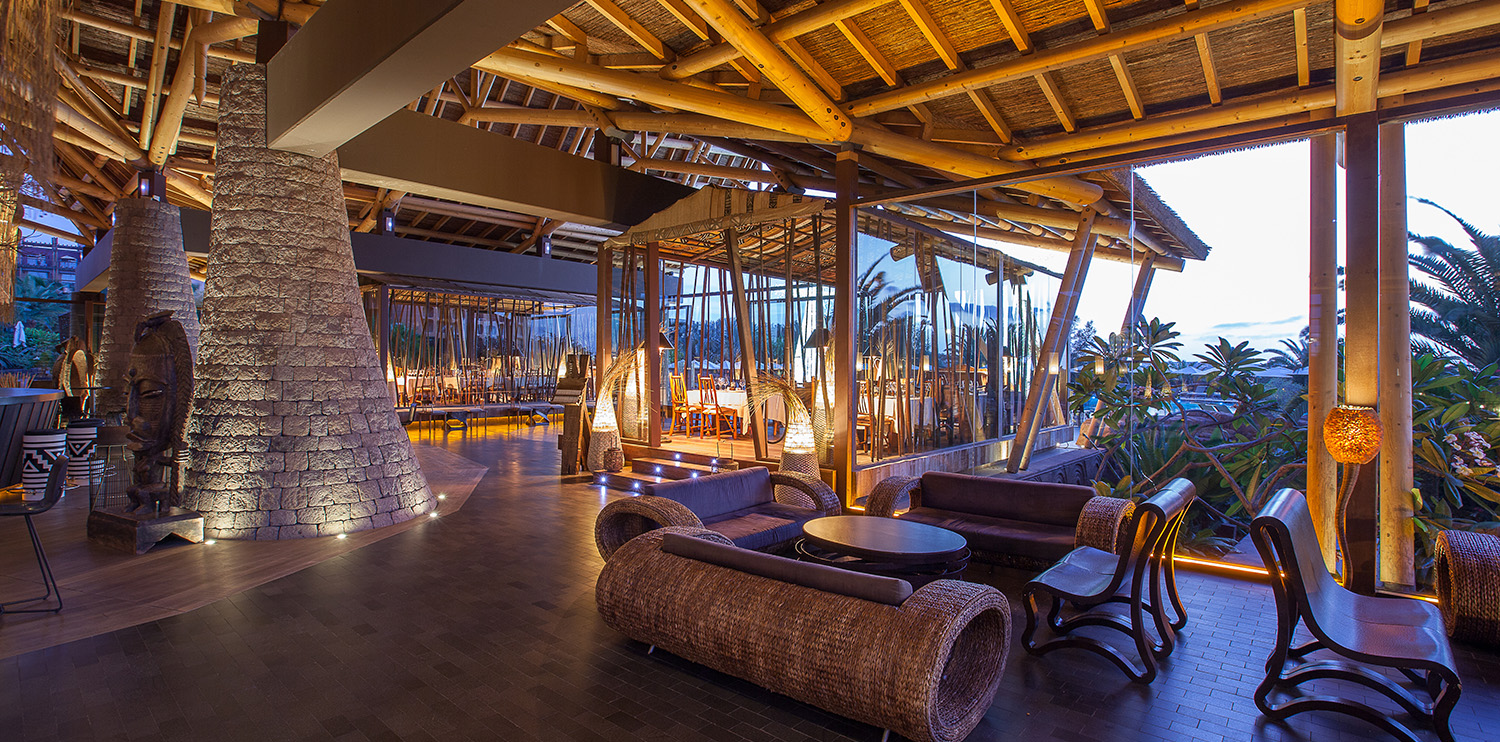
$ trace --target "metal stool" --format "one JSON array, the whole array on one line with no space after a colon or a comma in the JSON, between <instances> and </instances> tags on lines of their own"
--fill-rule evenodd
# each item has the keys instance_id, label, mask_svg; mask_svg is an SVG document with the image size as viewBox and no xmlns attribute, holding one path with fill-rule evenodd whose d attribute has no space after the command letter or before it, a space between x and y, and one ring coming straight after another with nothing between
<instances>
[{"instance_id":1,"label":"metal stool","mask_svg":"<svg viewBox=\"0 0 1500 742\"><path fill-rule=\"evenodd\" d=\"M59 456L51 466L42 501L0 504L0 516L21 516L25 519L46 591L42 596L0 603L0 613L27 613L60 612L64 604L32 519L33 516L50 510L61 498L66 472L68 458ZM57 607L16 609L10 606L43 602L55 596Z\"/></svg>"}]
</instances>

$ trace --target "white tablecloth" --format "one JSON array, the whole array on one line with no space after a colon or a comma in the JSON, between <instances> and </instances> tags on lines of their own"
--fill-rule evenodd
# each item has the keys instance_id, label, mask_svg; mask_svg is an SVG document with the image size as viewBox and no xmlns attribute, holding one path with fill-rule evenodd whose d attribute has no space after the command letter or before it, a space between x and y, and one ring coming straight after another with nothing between
<instances>
[{"instance_id":1,"label":"white tablecloth","mask_svg":"<svg viewBox=\"0 0 1500 742\"><path fill-rule=\"evenodd\" d=\"M748 431L748 408L747 393L743 390L721 389L716 391L717 404L721 407L734 409L741 420L741 433ZM784 421L786 417L784 402L780 396L776 396L767 401L765 408L767 418L776 421ZM702 395L700 390L686 390L686 403L690 405L701 404Z\"/></svg>"}]
</instances>

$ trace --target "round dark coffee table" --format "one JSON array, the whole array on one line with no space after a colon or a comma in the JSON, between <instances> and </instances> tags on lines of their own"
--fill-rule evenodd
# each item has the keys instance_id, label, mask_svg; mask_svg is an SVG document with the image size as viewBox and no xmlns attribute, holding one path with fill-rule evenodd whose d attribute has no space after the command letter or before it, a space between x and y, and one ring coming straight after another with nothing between
<instances>
[{"instance_id":1,"label":"round dark coffee table","mask_svg":"<svg viewBox=\"0 0 1500 742\"><path fill-rule=\"evenodd\" d=\"M815 518L803 524L803 539L796 544L797 555L806 560L851 570L906 579L917 588L937 579L955 577L965 569L970 554L965 537L947 529L897 518L849 515Z\"/></svg>"}]
</instances>

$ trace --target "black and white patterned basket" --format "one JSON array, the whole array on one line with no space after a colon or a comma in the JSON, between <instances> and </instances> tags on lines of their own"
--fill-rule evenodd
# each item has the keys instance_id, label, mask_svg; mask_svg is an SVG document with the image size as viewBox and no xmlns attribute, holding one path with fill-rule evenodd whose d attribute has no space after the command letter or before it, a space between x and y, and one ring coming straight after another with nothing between
<instances>
[{"instance_id":1,"label":"black and white patterned basket","mask_svg":"<svg viewBox=\"0 0 1500 742\"><path fill-rule=\"evenodd\" d=\"M54 462L65 454L67 437L66 431L61 429L35 429L24 432L22 440L22 482L25 500L39 500L43 498L48 476Z\"/></svg>"}]
</instances>

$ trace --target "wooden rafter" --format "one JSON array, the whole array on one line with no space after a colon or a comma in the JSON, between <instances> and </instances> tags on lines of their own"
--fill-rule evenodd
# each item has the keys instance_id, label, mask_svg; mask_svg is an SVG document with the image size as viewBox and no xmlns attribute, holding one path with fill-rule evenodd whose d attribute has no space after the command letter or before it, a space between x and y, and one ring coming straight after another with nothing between
<instances>
[{"instance_id":1,"label":"wooden rafter","mask_svg":"<svg viewBox=\"0 0 1500 742\"><path fill-rule=\"evenodd\" d=\"M1071 133L1077 129L1076 121L1056 82L1050 73L1039 73L1034 77L1047 101L1057 116L1065 131Z\"/></svg>"},{"instance_id":2,"label":"wooden rafter","mask_svg":"<svg viewBox=\"0 0 1500 742\"><path fill-rule=\"evenodd\" d=\"M659 39L611 0L583 0L591 7L597 11L647 51L664 62L672 54Z\"/></svg>"}]
</instances>

